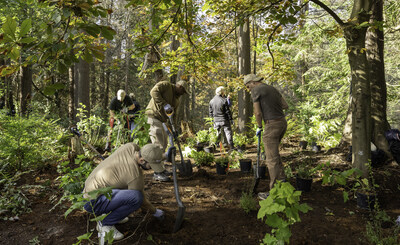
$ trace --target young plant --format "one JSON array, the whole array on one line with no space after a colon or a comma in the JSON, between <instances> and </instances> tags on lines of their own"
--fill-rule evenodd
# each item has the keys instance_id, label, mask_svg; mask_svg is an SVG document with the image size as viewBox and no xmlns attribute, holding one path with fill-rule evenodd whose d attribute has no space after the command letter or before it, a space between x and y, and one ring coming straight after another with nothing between
<instances>
[{"instance_id":1,"label":"young plant","mask_svg":"<svg viewBox=\"0 0 400 245\"><path fill-rule=\"evenodd\" d=\"M216 164L223 167L227 167L230 161L230 160L229 156L222 156L217 158L216 157L215 162Z\"/></svg>"},{"instance_id":2,"label":"young plant","mask_svg":"<svg viewBox=\"0 0 400 245\"><path fill-rule=\"evenodd\" d=\"M296 168L297 176L298 178L305 179L311 179L313 174L314 174L314 169L312 168L308 165L304 163L302 163Z\"/></svg>"},{"instance_id":3,"label":"young plant","mask_svg":"<svg viewBox=\"0 0 400 245\"><path fill-rule=\"evenodd\" d=\"M149 142L150 140L149 132L150 126L147 122L147 117L145 113L145 109L137 112L135 119L135 124L136 126L132 133L131 137L134 137L133 142L137 144L142 147L143 146Z\"/></svg>"},{"instance_id":4,"label":"young plant","mask_svg":"<svg viewBox=\"0 0 400 245\"><path fill-rule=\"evenodd\" d=\"M196 165L199 166L210 166L211 164L214 160L214 156L212 153L208 153L203 151L198 152L196 151L191 151L190 156L190 157L194 159Z\"/></svg>"},{"instance_id":5,"label":"young plant","mask_svg":"<svg viewBox=\"0 0 400 245\"><path fill-rule=\"evenodd\" d=\"M301 222L299 212L306 213L313 208L305 204L300 204L301 191L296 191L294 187L290 183L278 181L271 190L267 199L260 201L260 208L258 212L257 218L265 220L265 223L272 228L271 234L267 233L263 240L263 244L280 244L289 243L291 235L291 226L297 222Z\"/></svg>"},{"instance_id":6,"label":"young plant","mask_svg":"<svg viewBox=\"0 0 400 245\"><path fill-rule=\"evenodd\" d=\"M234 132L233 135L233 142L235 146L245 146L247 144L248 140L246 135L245 134L241 134Z\"/></svg>"},{"instance_id":7,"label":"young plant","mask_svg":"<svg viewBox=\"0 0 400 245\"><path fill-rule=\"evenodd\" d=\"M230 153L231 163L230 168L239 168L240 166L240 160L244 159L244 153L240 151L234 150L233 149Z\"/></svg>"},{"instance_id":8,"label":"young plant","mask_svg":"<svg viewBox=\"0 0 400 245\"><path fill-rule=\"evenodd\" d=\"M257 210L257 202L253 197L252 193L246 192L242 192L242 195L240 199L240 207L248 214L249 212Z\"/></svg>"},{"instance_id":9,"label":"young plant","mask_svg":"<svg viewBox=\"0 0 400 245\"><path fill-rule=\"evenodd\" d=\"M196 133L196 142L199 143L207 143L209 140L209 131L207 130L201 130Z\"/></svg>"}]
</instances>

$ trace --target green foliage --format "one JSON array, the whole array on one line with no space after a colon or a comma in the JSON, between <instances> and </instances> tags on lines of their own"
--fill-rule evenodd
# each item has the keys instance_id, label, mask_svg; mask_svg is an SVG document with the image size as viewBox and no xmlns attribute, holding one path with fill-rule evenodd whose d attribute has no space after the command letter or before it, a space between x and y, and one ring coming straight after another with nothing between
<instances>
[{"instance_id":1,"label":"green foliage","mask_svg":"<svg viewBox=\"0 0 400 245\"><path fill-rule=\"evenodd\" d=\"M214 160L214 156L212 153L208 153L203 151L196 152L198 151L192 151L191 150L190 157L194 159L196 165L199 166L210 166L211 164Z\"/></svg>"},{"instance_id":2,"label":"green foliage","mask_svg":"<svg viewBox=\"0 0 400 245\"><path fill-rule=\"evenodd\" d=\"M243 146L247 144L248 142L247 136L244 134L242 134L234 132L233 135L233 142L235 146Z\"/></svg>"},{"instance_id":3,"label":"green foliage","mask_svg":"<svg viewBox=\"0 0 400 245\"><path fill-rule=\"evenodd\" d=\"M309 165L305 163L302 163L296 168L297 176L302 179L311 179L313 174L314 174L315 170Z\"/></svg>"},{"instance_id":4,"label":"green foliage","mask_svg":"<svg viewBox=\"0 0 400 245\"><path fill-rule=\"evenodd\" d=\"M13 171L21 171L28 169L32 169L40 167L45 163L47 163L57 159L67 152L65 146L61 144L64 142L65 130L62 129L56 124L57 120L48 120L43 117L33 115L29 118L16 116L14 117L10 117L0 112L0 123L1 127L0 136L0 148L2 149L0 152L0 167L8 172Z\"/></svg>"},{"instance_id":5,"label":"green foliage","mask_svg":"<svg viewBox=\"0 0 400 245\"><path fill-rule=\"evenodd\" d=\"M74 197L74 195L81 194L82 190L83 190L85 181L95 167L91 162L87 162L83 155L81 155L76 158L74 163L72 166L68 161L61 163L58 167L58 172L61 174L59 178L60 182L59 187L64 190L64 195L70 197Z\"/></svg>"},{"instance_id":6,"label":"green foliage","mask_svg":"<svg viewBox=\"0 0 400 245\"><path fill-rule=\"evenodd\" d=\"M240 207L248 214L249 212L257 210L257 202L253 197L252 193L244 192L243 192L241 197L240 200Z\"/></svg>"},{"instance_id":7,"label":"green foliage","mask_svg":"<svg viewBox=\"0 0 400 245\"><path fill-rule=\"evenodd\" d=\"M20 177L22 173L18 172L13 176L9 177L0 171L0 174L2 174L0 182L0 189L1 193L0 200L0 218L4 220L17 216L23 213L31 212L29 199L24 195L22 189L16 186L16 182Z\"/></svg>"},{"instance_id":8,"label":"green foliage","mask_svg":"<svg viewBox=\"0 0 400 245\"><path fill-rule=\"evenodd\" d=\"M98 143L101 130L104 124L104 122L101 117L92 114L89 118L87 115L88 111L87 113L86 106L80 102L80 106L77 108L78 112L76 116L80 119L77 123L77 127L79 131L83 136L90 144L95 145Z\"/></svg>"},{"instance_id":9,"label":"green foliage","mask_svg":"<svg viewBox=\"0 0 400 245\"><path fill-rule=\"evenodd\" d=\"M147 122L147 117L145 113L145 110L140 110L142 111L137 112L135 120L136 127L133 131L132 134L134 138L133 142L137 144L142 147L143 146L150 142L150 138L149 133L150 126Z\"/></svg>"},{"instance_id":10,"label":"green foliage","mask_svg":"<svg viewBox=\"0 0 400 245\"><path fill-rule=\"evenodd\" d=\"M400 227L387 215L385 211L377 210L376 213L373 213L371 219L367 222L365 235L367 239L370 244L389 245L396 245L400 243L399 237ZM390 228L383 230L382 227L386 224L390 224Z\"/></svg>"},{"instance_id":11,"label":"green foliage","mask_svg":"<svg viewBox=\"0 0 400 245\"><path fill-rule=\"evenodd\" d=\"M196 141L199 143L204 143L209 142L209 131L207 130L201 130L196 133Z\"/></svg>"},{"instance_id":12,"label":"green foliage","mask_svg":"<svg viewBox=\"0 0 400 245\"><path fill-rule=\"evenodd\" d=\"M271 234L266 234L263 240L263 244L280 244L289 243L291 235L290 229L293 224L301 221L300 219L299 212L306 213L313 208L305 204L300 204L301 191L296 191L294 187L290 183L278 181L271 190L267 199L260 201L260 208L257 217L259 219L265 219L265 223L272 228Z\"/></svg>"},{"instance_id":13,"label":"green foliage","mask_svg":"<svg viewBox=\"0 0 400 245\"><path fill-rule=\"evenodd\" d=\"M235 150L231 150L229 154L230 158L230 163L231 161L230 168L236 169L235 168L240 168L240 160L244 159L245 157L244 152Z\"/></svg>"},{"instance_id":14,"label":"green foliage","mask_svg":"<svg viewBox=\"0 0 400 245\"><path fill-rule=\"evenodd\" d=\"M215 159L215 163L220 166L225 167L227 167L230 162L230 157L226 155L227 156L222 156Z\"/></svg>"}]
</instances>

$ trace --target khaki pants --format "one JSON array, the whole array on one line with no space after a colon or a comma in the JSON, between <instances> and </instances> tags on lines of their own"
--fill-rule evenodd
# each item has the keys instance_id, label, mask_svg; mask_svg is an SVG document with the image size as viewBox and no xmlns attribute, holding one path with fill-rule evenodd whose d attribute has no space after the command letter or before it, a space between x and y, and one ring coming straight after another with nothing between
<instances>
[{"instance_id":1,"label":"khaki pants","mask_svg":"<svg viewBox=\"0 0 400 245\"><path fill-rule=\"evenodd\" d=\"M263 134L263 138L264 148L266 156L266 163L268 168L270 179L270 189L272 189L277 179L278 180L285 180L284 170L283 166L279 152L279 144L285 133L287 128L287 123L284 117L281 119L273 120L265 122L265 128Z\"/></svg>"},{"instance_id":2,"label":"khaki pants","mask_svg":"<svg viewBox=\"0 0 400 245\"><path fill-rule=\"evenodd\" d=\"M162 122L154 118L148 117L148 121L147 122L150 126L149 132L151 141L154 144L158 144L164 153L168 145L168 135L165 131L163 127Z\"/></svg>"}]
</instances>

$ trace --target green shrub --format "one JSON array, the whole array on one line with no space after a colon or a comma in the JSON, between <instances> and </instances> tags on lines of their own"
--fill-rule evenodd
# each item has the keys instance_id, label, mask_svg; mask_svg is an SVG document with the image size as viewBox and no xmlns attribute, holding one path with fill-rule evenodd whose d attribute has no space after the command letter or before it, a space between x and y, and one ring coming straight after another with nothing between
<instances>
[{"instance_id":1,"label":"green shrub","mask_svg":"<svg viewBox=\"0 0 400 245\"><path fill-rule=\"evenodd\" d=\"M214 156L212 153L208 153L203 151L196 152L198 151L193 151L190 153L190 157L194 159L196 165L199 166L210 166L211 164L214 160Z\"/></svg>"},{"instance_id":2,"label":"green shrub","mask_svg":"<svg viewBox=\"0 0 400 245\"><path fill-rule=\"evenodd\" d=\"M61 158L65 154L67 153L66 144L62 145L62 141L66 139L66 130L61 129L57 124L57 120L48 120L43 117L33 115L29 118L19 117L20 116L10 117L0 112L0 123L1 127L0 134L0 159L2 159L0 168L7 172L20 171L37 168L48 162Z\"/></svg>"},{"instance_id":3,"label":"green shrub","mask_svg":"<svg viewBox=\"0 0 400 245\"><path fill-rule=\"evenodd\" d=\"M133 131L132 134L134 138L133 142L137 144L142 147L143 146L150 142L150 137L149 132L150 126L147 122L147 117L145 113L145 110L142 110L137 113L135 120L136 127Z\"/></svg>"},{"instance_id":4,"label":"green shrub","mask_svg":"<svg viewBox=\"0 0 400 245\"><path fill-rule=\"evenodd\" d=\"M243 192L241 197L240 200L240 206L247 214L252 211L257 210L257 202L253 197L252 193Z\"/></svg>"},{"instance_id":5,"label":"green shrub","mask_svg":"<svg viewBox=\"0 0 400 245\"><path fill-rule=\"evenodd\" d=\"M222 167L226 167L230 162L230 160L229 156L223 156L216 158L215 161L216 164L222 166Z\"/></svg>"},{"instance_id":6,"label":"green shrub","mask_svg":"<svg viewBox=\"0 0 400 245\"><path fill-rule=\"evenodd\" d=\"M22 189L16 186L16 181L18 180L21 173L18 173L12 177L8 178L9 177L3 175L0 181L0 189L1 193L0 200L0 219L6 220L12 217L20 215L20 214L30 212L31 210L29 206L29 201L27 197L23 194Z\"/></svg>"},{"instance_id":7,"label":"green shrub","mask_svg":"<svg viewBox=\"0 0 400 245\"><path fill-rule=\"evenodd\" d=\"M267 199L260 201L260 208L257 215L258 219L265 219L265 223L272 228L271 234L267 233L263 240L263 244L280 244L289 243L291 235L291 227L294 223L302 221L300 219L299 212L306 213L313 208L305 204L299 204L301 191L296 191L294 187L290 183L278 181L271 190Z\"/></svg>"}]
</instances>

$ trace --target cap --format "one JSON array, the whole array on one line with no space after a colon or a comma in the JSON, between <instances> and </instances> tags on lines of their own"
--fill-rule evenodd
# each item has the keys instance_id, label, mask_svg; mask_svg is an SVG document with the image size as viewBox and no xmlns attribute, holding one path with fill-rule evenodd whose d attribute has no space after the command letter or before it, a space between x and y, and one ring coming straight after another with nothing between
<instances>
[{"instance_id":1,"label":"cap","mask_svg":"<svg viewBox=\"0 0 400 245\"><path fill-rule=\"evenodd\" d=\"M258 82L264 79L262 78L264 77L260 77L254 74L247 74L249 75L245 75L244 80L245 85L250 82Z\"/></svg>"},{"instance_id":2,"label":"cap","mask_svg":"<svg viewBox=\"0 0 400 245\"><path fill-rule=\"evenodd\" d=\"M165 169L164 165L162 161L163 155L161 148L158 145L154 144L146 144L146 145L142 147L140 151L141 155L150 165L154 172L163 172Z\"/></svg>"},{"instance_id":3,"label":"cap","mask_svg":"<svg viewBox=\"0 0 400 245\"><path fill-rule=\"evenodd\" d=\"M121 101L125 98L126 95L126 92L124 90L120 89L121 90L118 90L117 94L117 98L120 102Z\"/></svg>"},{"instance_id":4,"label":"cap","mask_svg":"<svg viewBox=\"0 0 400 245\"><path fill-rule=\"evenodd\" d=\"M225 93L225 88L222 86L218 87L215 91L216 95L221 95L224 91Z\"/></svg>"},{"instance_id":5,"label":"cap","mask_svg":"<svg viewBox=\"0 0 400 245\"><path fill-rule=\"evenodd\" d=\"M179 85L183 87L186 93L188 93L189 89L189 84L184 80L180 80L175 84L178 85Z\"/></svg>"}]
</instances>

